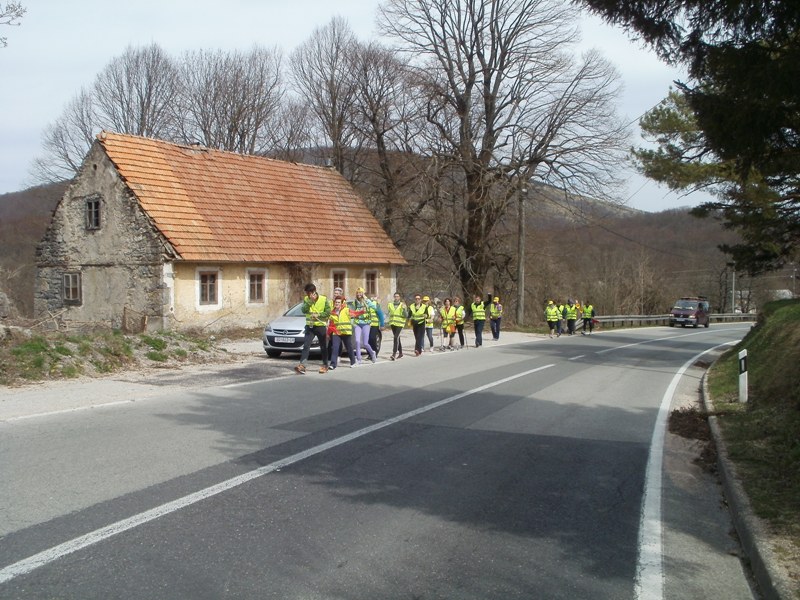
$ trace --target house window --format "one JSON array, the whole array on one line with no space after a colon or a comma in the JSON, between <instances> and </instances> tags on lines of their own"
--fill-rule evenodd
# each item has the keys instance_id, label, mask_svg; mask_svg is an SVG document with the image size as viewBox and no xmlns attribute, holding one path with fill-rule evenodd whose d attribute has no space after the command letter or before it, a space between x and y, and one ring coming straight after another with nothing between
<instances>
[{"instance_id":1,"label":"house window","mask_svg":"<svg viewBox=\"0 0 800 600\"><path fill-rule=\"evenodd\" d=\"M199 272L200 284L200 305L216 305L218 302L218 272Z\"/></svg>"},{"instance_id":2,"label":"house window","mask_svg":"<svg viewBox=\"0 0 800 600\"><path fill-rule=\"evenodd\" d=\"M373 271L365 272L365 294L370 298L371 298L377 295L377 272Z\"/></svg>"},{"instance_id":3,"label":"house window","mask_svg":"<svg viewBox=\"0 0 800 600\"><path fill-rule=\"evenodd\" d=\"M265 285L266 279L264 271L248 271L248 303L252 303L261 304L265 303Z\"/></svg>"},{"instance_id":4,"label":"house window","mask_svg":"<svg viewBox=\"0 0 800 600\"><path fill-rule=\"evenodd\" d=\"M86 228L90 230L96 230L101 228L101 203L100 199L96 197L91 197L86 202Z\"/></svg>"},{"instance_id":5,"label":"house window","mask_svg":"<svg viewBox=\"0 0 800 600\"><path fill-rule=\"evenodd\" d=\"M63 300L65 304L76 305L80 305L82 301L81 286L81 274L73 272L71 273L64 273L63 278Z\"/></svg>"},{"instance_id":6,"label":"house window","mask_svg":"<svg viewBox=\"0 0 800 600\"><path fill-rule=\"evenodd\" d=\"M333 289L340 288L346 293L348 292L345 287L346 279L346 271L332 271Z\"/></svg>"}]
</instances>

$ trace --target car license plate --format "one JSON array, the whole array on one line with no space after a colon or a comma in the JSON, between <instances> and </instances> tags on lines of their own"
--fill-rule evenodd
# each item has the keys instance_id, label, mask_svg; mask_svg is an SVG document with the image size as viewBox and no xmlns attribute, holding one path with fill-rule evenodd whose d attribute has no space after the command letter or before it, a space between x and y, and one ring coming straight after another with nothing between
<instances>
[{"instance_id":1,"label":"car license plate","mask_svg":"<svg viewBox=\"0 0 800 600\"><path fill-rule=\"evenodd\" d=\"M295 342L295 338L289 337L275 337L274 339L275 343L293 343Z\"/></svg>"}]
</instances>

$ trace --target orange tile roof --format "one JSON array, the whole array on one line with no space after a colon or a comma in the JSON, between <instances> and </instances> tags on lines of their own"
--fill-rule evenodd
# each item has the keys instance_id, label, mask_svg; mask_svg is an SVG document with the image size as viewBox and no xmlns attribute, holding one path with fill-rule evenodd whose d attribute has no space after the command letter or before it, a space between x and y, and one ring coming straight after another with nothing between
<instances>
[{"instance_id":1,"label":"orange tile roof","mask_svg":"<svg viewBox=\"0 0 800 600\"><path fill-rule=\"evenodd\" d=\"M137 136L103 132L97 138L123 180L137 197L142 207L184 260L223 262L305 262L331 263L407 264L399 251L349 183L334 169L293 163L193 146L185 146Z\"/></svg>"}]
</instances>

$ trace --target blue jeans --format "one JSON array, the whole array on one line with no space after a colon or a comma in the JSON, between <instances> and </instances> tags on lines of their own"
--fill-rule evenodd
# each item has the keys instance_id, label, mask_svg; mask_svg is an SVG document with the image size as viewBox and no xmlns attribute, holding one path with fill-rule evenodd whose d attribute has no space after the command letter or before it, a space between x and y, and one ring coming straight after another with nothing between
<instances>
[{"instance_id":1,"label":"blue jeans","mask_svg":"<svg viewBox=\"0 0 800 600\"><path fill-rule=\"evenodd\" d=\"M339 353L341 345L344 345L350 360L351 365L355 363L355 356L352 344L352 335L332 335L332 345L331 366L335 368L338 364Z\"/></svg>"},{"instance_id":2,"label":"blue jeans","mask_svg":"<svg viewBox=\"0 0 800 600\"><path fill-rule=\"evenodd\" d=\"M482 334L485 324L485 319L479 319L474 321L475 335L475 343L476 347L480 347L482 344Z\"/></svg>"},{"instance_id":3,"label":"blue jeans","mask_svg":"<svg viewBox=\"0 0 800 600\"><path fill-rule=\"evenodd\" d=\"M493 318L489 320L492 334L494 340L498 340L500 335L501 322L501 318Z\"/></svg>"}]
</instances>

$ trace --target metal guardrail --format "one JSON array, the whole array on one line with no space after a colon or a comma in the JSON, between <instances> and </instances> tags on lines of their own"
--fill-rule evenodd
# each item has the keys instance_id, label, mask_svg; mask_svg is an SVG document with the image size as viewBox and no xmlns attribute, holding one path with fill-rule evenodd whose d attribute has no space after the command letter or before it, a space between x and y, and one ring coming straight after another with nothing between
<instances>
[{"instance_id":1,"label":"metal guardrail","mask_svg":"<svg viewBox=\"0 0 800 600\"><path fill-rule=\"evenodd\" d=\"M600 316L596 318L603 327L608 327L612 328L621 327L654 326L659 325L668 326L670 315L666 314L663 315L620 315ZM710 315L710 322L715 323L756 321L756 313L718 313Z\"/></svg>"}]
</instances>

